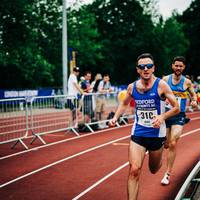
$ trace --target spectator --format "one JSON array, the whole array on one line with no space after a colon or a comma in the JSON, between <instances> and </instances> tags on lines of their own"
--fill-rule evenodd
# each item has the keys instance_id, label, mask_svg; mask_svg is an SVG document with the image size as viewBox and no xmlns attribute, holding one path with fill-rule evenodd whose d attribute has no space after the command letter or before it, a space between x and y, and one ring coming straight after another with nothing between
<instances>
[{"instance_id":1,"label":"spectator","mask_svg":"<svg viewBox=\"0 0 200 200\"><path fill-rule=\"evenodd\" d=\"M83 82L85 80L84 76L81 76L80 79L79 84L81 88L82 81Z\"/></svg>"},{"instance_id":2,"label":"spectator","mask_svg":"<svg viewBox=\"0 0 200 200\"><path fill-rule=\"evenodd\" d=\"M101 120L102 119L102 115L105 111L105 106L106 102L105 100L106 94L112 91L110 80L110 78L108 74L105 74L102 81L100 81L97 92L102 94L99 94L97 99L96 106L96 110L97 120Z\"/></svg>"},{"instance_id":3,"label":"spectator","mask_svg":"<svg viewBox=\"0 0 200 200\"><path fill-rule=\"evenodd\" d=\"M68 93L67 106L72 112L72 117L73 125L76 126L77 126L76 115L76 110L78 102L77 100L78 96L78 94L84 94L84 92L80 87L78 83L77 78L79 74L80 71L78 67L74 67L72 72L69 77L68 82Z\"/></svg>"},{"instance_id":4,"label":"spectator","mask_svg":"<svg viewBox=\"0 0 200 200\"><path fill-rule=\"evenodd\" d=\"M91 84L91 88L93 93L96 93L98 90L98 86L100 82L102 79L102 75L99 73L97 73L95 77L95 79Z\"/></svg>"},{"instance_id":5,"label":"spectator","mask_svg":"<svg viewBox=\"0 0 200 200\"><path fill-rule=\"evenodd\" d=\"M200 93L200 76L198 76L197 79L198 84L198 88L197 92Z\"/></svg>"},{"instance_id":6,"label":"spectator","mask_svg":"<svg viewBox=\"0 0 200 200\"><path fill-rule=\"evenodd\" d=\"M89 94L91 90L90 82L91 78L91 73L90 71L86 71L84 74L84 79L81 83L81 87L84 92L86 93L83 98L83 106L82 110L84 115L84 119L85 123L87 123L91 121L91 120L94 116L94 114L92 106L92 97L91 93L89 96Z\"/></svg>"},{"instance_id":7,"label":"spectator","mask_svg":"<svg viewBox=\"0 0 200 200\"><path fill-rule=\"evenodd\" d=\"M94 93L97 93L99 84L102 79L102 75L99 73L97 73L94 80L91 84L91 91L93 94L92 98L92 102L93 110L95 114L94 118L97 119L96 112L95 113L96 107L97 95Z\"/></svg>"}]
</instances>

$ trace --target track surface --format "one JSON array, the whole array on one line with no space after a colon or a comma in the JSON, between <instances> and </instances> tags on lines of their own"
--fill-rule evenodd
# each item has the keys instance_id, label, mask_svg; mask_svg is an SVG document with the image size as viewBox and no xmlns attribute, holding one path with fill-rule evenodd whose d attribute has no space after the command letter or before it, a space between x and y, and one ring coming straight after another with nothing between
<instances>
[{"instance_id":1,"label":"track surface","mask_svg":"<svg viewBox=\"0 0 200 200\"><path fill-rule=\"evenodd\" d=\"M44 136L47 141L54 141L63 140L56 144L39 146L38 144L28 151L22 151L19 146L17 150L11 150L5 145L0 145L0 194L1 200L13 199L34 200L68 200L72 199L103 200L123 200L127 199L126 186L127 188L128 160L128 148L131 126L124 126L123 128L111 129L94 134L87 134L77 137L70 133L65 135L63 134ZM171 179L171 184L165 187L160 185L160 181L163 175L166 165L166 152L164 152L163 159L163 166L159 172L155 175L150 174L147 166L148 160L148 155L146 156L140 180L140 191L138 200L173 200L176 194L187 175L200 157L200 112L187 114L193 120L184 127L183 137L179 140L177 158L174 167L174 172Z\"/></svg>"}]
</instances>

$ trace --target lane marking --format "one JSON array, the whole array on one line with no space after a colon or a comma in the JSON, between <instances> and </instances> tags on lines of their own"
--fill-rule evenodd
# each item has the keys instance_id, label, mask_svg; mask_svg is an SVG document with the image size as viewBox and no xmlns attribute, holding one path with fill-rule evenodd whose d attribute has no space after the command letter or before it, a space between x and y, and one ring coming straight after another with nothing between
<instances>
[{"instance_id":1,"label":"lane marking","mask_svg":"<svg viewBox=\"0 0 200 200\"><path fill-rule=\"evenodd\" d=\"M36 170L34 170L28 173L11 180L7 182L0 185L0 188L2 188L4 187L27 177L37 173L41 171L49 168L56 165L61 163L63 162L79 156L84 154L95 150L103 147L108 145L125 139L130 138L130 135L114 140L113 140L109 142L99 145L95 147L90 148L86 150L85 150L73 155L62 159L54 162L48 165L42 167ZM187 132L180 137L183 137L192 134L192 133L200 131L200 128L198 129Z\"/></svg>"},{"instance_id":2,"label":"lane marking","mask_svg":"<svg viewBox=\"0 0 200 200\"><path fill-rule=\"evenodd\" d=\"M119 167L117 168L113 171L108 174L101 179L99 180L95 183L82 192L72 199L73 200L77 200L81 197L83 196L90 191L96 187L107 179L111 177L111 176L127 166L128 166L129 162L127 162L125 163ZM198 129L187 132L184 134L179 137L184 137L194 133L195 132L196 132L200 131L200 128ZM147 155L147 152L146 153Z\"/></svg>"},{"instance_id":3,"label":"lane marking","mask_svg":"<svg viewBox=\"0 0 200 200\"><path fill-rule=\"evenodd\" d=\"M111 176L113 175L122 169L129 165L129 162L127 162L125 163L119 167L115 169L115 170L108 174L98 181L82 192L77 196L72 199L72 200L76 200L83 196L91 190L96 187L107 179Z\"/></svg>"},{"instance_id":4,"label":"lane marking","mask_svg":"<svg viewBox=\"0 0 200 200\"><path fill-rule=\"evenodd\" d=\"M200 117L194 117L196 118L191 118L191 121L200 119Z\"/></svg>"},{"instance_id":5,"label":"lane marking","mask_svg":"<svg viewBox=\"0 0 200 200\"><path fill-rule=\"evenodd\" d=\"M22 151L12 154L1 157L0 156L0 160L2 160L13 157L19 155L27 153L33 151L44 148L58 144L81 138L87 137L95 134L100 133L107 131L116 130L114 129L124 128L130 126L132 126L132 122L131 124L124 125L120 127L115 127L104 130L97 131L93 133L89 133L86 135L77 136L72 138L68 138L63 140L60 140L56 142L51 143L36 147L26 150ZM191 121L200 119L200 117L195 117L197 118L192 118Z\"/></svg>"},{"instance_id":6,"label":"lane marking","mask_svg":"<svg viewBox=\"0 0 200 200\"><path fill-rule=\"evenodd\" d=\"M199 110L191 112L186 112L186 117L188 115L199 114L200 112Z\"/></svg>"},{"instance_id":7,"label":"lane marking","mask_svg":"<svg viewBox=\"0 0 200 200\"><path fill-rule=\"evenodd\" d=\"M72 137L74 138L69 138L55 142L40 146L36 147L26 150L22 151L12 154L1 157L0 156L0 160L2 160L13 157L19 155L33 151L37 149L37 150L40 149L44 148L58 144L74 140L86 137L100 133L102 133L108 131L108 132L114 130L123 128L128 127L133 125L131 124L127 124L129 125L124 125L120 127L115 127L108 129L97 131L93 133L89 133L84 135L78 136Z\"/></svg>"},{"instance_id":8,"label":"lane marking","mask_svg":"<svg viewBox=\"0 0 200 200\"><path fill-rule=\"evenodd\" d=\"M90 148L86 150L82 151L78 153L62 159L54 162L48 165L42 167L36 170L34 170L28 173L11 180L7 182L0 185L0 188L2 188L10 184L20 180L34 174L51 167L61 163L63 162L79 156L84 154L95 150L103 147L113 143L113 142L117 142L125 139L130 138L130 135L127 136L113 140L109 142L99 145L95 147Z\"/></svg>"},{"instance_id":9,"label":"lane marking","mask_svg":"<svg viewBox=\"0 0 200 200\"><path fill-rule=\"evenodd\" d=\"M200 128L193 130L185 133L180 136L180 137L184 137L196 132L200 131Z\"/></svg>"},{"instance_id":10,"label":"lane marking","mask_svg":"<svg viewBox=\"0 0 200 200\"><path fill-rule=\"evenodd\" d=\"M118 146L128 146L130 144L128 143L114 143L111 145Z\"/></svg>"}]
</instances>

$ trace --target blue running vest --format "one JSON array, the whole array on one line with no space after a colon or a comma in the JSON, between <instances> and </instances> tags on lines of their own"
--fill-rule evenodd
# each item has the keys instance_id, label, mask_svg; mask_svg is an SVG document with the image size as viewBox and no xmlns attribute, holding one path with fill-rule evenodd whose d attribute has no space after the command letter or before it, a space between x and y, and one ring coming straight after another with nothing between
<instances>
[{"instance_id":1,"label":"blue running vest","mask_svg":"<svg viewBox=\"0 0 200 200\"><path fill-rule=\"evenodd\" d=\"M159 115L165 112L165 103L160 97L158 93L158 85L161 79L157 78L156 79L151 89L146 92L142 94L137 91L136 86L137 81L133 83L133 86L132 95L135 101L135 120L132 129L132 135L143 137L165 137L166 135L166 127L165 122L161 124L160 128L153 128L152 123L154 116Z\"/></svg>"},{"instance_id":2,"label":"blue running vest","mask_svg":"<svg viewBox=\"0 0 200 200\"><path fill-rule=\"evenodd\" d=\"M172 75L173 74L169 75L169 78L167 82L174 94L175 95L180 107L181 111L181 112L185 112L186 110L186 105L188 94L187 96L187 91L188 90L184 89L184 83L186 78L183 76L181 76L180 82L178 84L174 85L172 81ZM169 104L166 108L171 108Z\"/></svg>"}]
</instances>

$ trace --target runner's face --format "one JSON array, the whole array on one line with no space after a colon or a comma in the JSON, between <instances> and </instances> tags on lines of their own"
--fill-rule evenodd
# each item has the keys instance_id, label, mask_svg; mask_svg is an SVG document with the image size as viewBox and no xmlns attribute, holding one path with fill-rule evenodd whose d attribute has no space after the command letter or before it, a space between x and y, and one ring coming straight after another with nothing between
<instances>
[{"instance_id":1,"label":"runner's face","mask_svg":"<svg viewBox=\"0 0 200 200\"><path fill-rule=\"evenodd\" d=\"M152 60L149 58L143 58L139 60L138 61L137 72L138 72L141 78L145 80L149 80L152 76L155 69L155 67ZM141 66L145 66L145 68L143 69L139 68L140 64ZM151 67L146 67L149 66Z\"/></svg>"},{"instance_id":2,"label":"runner's face","mask_svg":"<svg viewBox=\"0 0 200 200\"><path fill-rule=\"evenodd\" d=\"M185 68L185 66L183 62L179 61L174 61L176 62L172 64L172 69L175 75L180 76L183 72Z\"/></svg>"}]
</instances>

